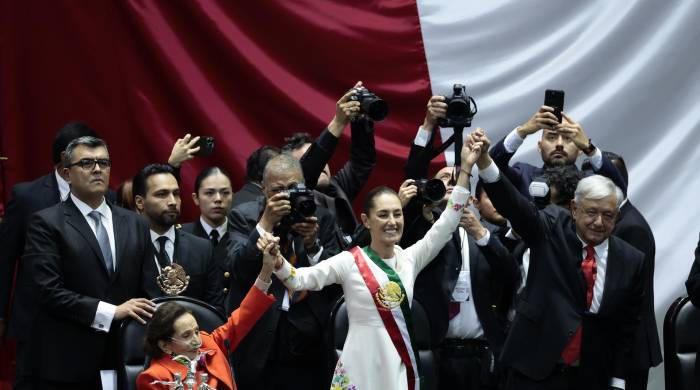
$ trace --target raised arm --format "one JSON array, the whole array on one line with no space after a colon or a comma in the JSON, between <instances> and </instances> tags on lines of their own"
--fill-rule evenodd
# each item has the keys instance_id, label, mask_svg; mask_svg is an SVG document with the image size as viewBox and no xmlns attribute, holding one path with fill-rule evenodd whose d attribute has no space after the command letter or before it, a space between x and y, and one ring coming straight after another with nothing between
<instances>
[{"instance_id":1,"label":"raised arm","mask_svg":"<svg viewBox=\"0 0 700 390\"><path fill-rule=\"evenodd\" d=\"M482 144L478 142L464 144L461 151L461 166L457 181L447 205L436 222L430 229L423 238L405 250L409 258L414 260L414 264L415 274L421 271L437 254L451 237L452 234L459 224L463 209L466 205L469 194L468 186L470 173L476 161L481 153Z\"/></svg>"}]
</instances>

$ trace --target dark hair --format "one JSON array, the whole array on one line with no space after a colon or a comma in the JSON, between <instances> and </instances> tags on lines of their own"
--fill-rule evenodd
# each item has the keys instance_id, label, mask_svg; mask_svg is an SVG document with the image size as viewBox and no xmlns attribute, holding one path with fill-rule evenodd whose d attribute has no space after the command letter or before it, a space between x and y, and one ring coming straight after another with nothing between
<instances>
[{"instance_id":1,"label":"dark hair","mask_svg":"<svg viewBox=\"0 0 700 390\"><path fill-rule=\"evenodd\" d=\"M96 131L85 124L81 122L72 122L65 125L57 131L52 146L52 157L54 165L55 165L61 162L61 153L65 151L69 143L74 140L86 136L90 136L98 139L99 137Z\"/></svg>"},{"instance_id":2,"label":"dark hair","mask_svg":"<svg viewBox=\"0 0 700 390\"><path fill-rule=\"evenodd\" d=\"M116 202L120 207L134 211L135 209L133 191L133 183L131 179L127 179L118 186L116 193Z\"/></svg>"},{"instance_id":3,"label":"dark hair","mask_svg":"<svg viewBox=\"0 0 700 390\"><path fill-rule=\"evenodd\" d=\"M565 165L563 166L559 166L549 167L544 170L543 176L549 186L557 188L558 200L558 205L567 207L574 196L578 183L581 178L581 173L575 165Z\"/></svg>"},{"instance_id":4,"label":"dark hair","mask_svg":"<svg viewBox=\"0 0 700 390\"><path fill-rule=\"evenodd\" d=\"M146 337L144 343L144 351L152 358L158 358L164 354L158 345L158 341L168 341L174 334L174 324L177 319L186 314L191 314L191 311L187 309L183 306L175 302L166 302L159 306L147 324L146 333Z\"/></svg>"},{"instance_id":5,"label":"dark hair","mask_svg":"<svg viewBox=\"0 0 700 390\"><path fill-rule=\"evenodd\" d=\"M313 139L309 133L302 132L293 133L292 136L284 138L285 143L283 147L282 146L282 151L292 151L301 148L303 145L308 144L313 142Z\"/></svg>"},{"instance_id":6,"label":"dark hair","mask_svg":"<svg viewBox=\"0 0 700 390\"><path fill-rule=\"evenodd\" d=\"M248 158L246 164L246 180L258 183L261 183L264 169L268 161L272 158L281 153L280 149L273 146L265 145L255 150Z\"/></svg>"},{"instance_id":7,"label":"dark hair","mask_svg":"<svg viewBox=\"0 0 700 390\"><path fill-rule=\"evenodd\" d=\"M65 148L64 161L64 165L70 164L73 157L73 153L75 148L79 146L85 146L90 148L94 148L101 147L107 148L106 143L102 139L91 136L84 136L71 140Z\"/></svg>"},{"instance_id":8,"label":"dark hair","mask_svg":"<svg viewBox=\"0 0 700 390\"><path fill-rule=\"evenodd\" d=\"M603 151L602 153L604 157L606 157L613 163L620 173L623 179L625 184L628 185L628 173L624 159L619 155L613 152L607 151Z\"/></svg>"},{"instance_id":9,"label":"dark hair","mask_svg":"<svg viewBox=\"0 0 700 390\"><path fill-rule=\"evenodd\" d=\"M133 179L132 188L133 197L140 196L145 197L148 190L146 186L147 179L151 176L158 174L169 174L173 175L179 184L179 180L172 166L165 164L149 164L142 168Z\"/></svg>"},{"instance_id":10,"label":"dark hair","mask_svg":"<svg viewBox=\"0 0 700 390\"><path fill-rule=\"evenodd\" d=\"M370 210L375 207L375 199L379 196L385 194L391 194L398 197L397 193L392 189L386 186L379 186L370 190L367 194L365 199L364 208L364 213L369 215Z\"/></svg>"},{"instance_id":11,"label":"dark hair","mask_svg":"<svg viewBox=\"0 0 700 390\"><path fill-rule=\"evenodd\" d=\"M209 177L217 174L221 174L225 176L231 184L231 179L229 175L226 171L218 167L215 166L206 168L199 173L196 178L194 184L194 191L197 195L203 180Z\"/></svg>"}]
</instances>

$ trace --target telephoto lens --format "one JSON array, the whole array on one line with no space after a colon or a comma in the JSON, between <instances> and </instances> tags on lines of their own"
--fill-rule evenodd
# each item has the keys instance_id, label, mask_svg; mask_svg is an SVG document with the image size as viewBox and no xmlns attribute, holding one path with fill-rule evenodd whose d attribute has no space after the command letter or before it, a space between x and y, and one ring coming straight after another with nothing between
<instances>
[{"instance_id":1,"label":"telephoto lens","mask_svg":"<svg viewBox=\"0 0 700 390\"><path fill-rule=\"evenodd\" d=\"M356 88L356 93L350 97L350 100L359 101L360 103L360 112L375 122L384 120L388 116L389 108L387 102L365 88Z\"/></svg>"},{"instance_id":2,"label":"telephoto lens","mask_svg":"<svg viewBox=\"0 0 700 390\"><path fill-rule=\"evenodd\" d=\"M415 183L418 189L418 198L421 202L425 204L436 203L440 202L444 197L446 193L446 188L442 180L438 179L420 179L415 181Z\"/></svg>"}]
</instances>

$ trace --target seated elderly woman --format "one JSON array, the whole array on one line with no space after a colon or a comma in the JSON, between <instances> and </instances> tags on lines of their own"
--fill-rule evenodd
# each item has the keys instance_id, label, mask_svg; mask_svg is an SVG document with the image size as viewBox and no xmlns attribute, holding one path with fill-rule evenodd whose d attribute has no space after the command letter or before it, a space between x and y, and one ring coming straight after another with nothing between
<instances>
[{"instance_id":1,"label":"seated elderly woman","mask_svg":"<svg viewBox=\"0 0 700 390\"><path fill-rule=\"evenodd\" d=\"M206 384L214 389L236 390L236 386L227 359L227 339L230 344L230 349L235 349L238 344L275 300L273 296L265 293L272 282L270 278L273 267L273 261L264 261L258 278L239 307L230 316L227 322L209 334L200 330L194 316L184 307L174 302L168 302L160 305L147 325L145 348L152 360L150 366L137 377L137 389L170 389L168 382L173 382L176 374L184 382L189 371L195 371L196 389L200 384L201 374L206 374Z\"/></svg>"}]
</instances>

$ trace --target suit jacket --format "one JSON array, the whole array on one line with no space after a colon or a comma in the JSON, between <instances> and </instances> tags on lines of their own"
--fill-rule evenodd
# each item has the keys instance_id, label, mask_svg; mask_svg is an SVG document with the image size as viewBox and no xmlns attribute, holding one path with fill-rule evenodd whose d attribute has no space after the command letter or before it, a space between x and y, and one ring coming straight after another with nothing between
<instances>
[{"instance_id":1,"label":"suit jacket","mask_svg":"<svg viewBox=\"0 0 700 390\"><path fill-rule=\"evenodd\" d=\"M232 203L232 207L236 207L244 203L257 200L265 197L260 186L249 181L244 184L242 188L235 193L233 199Z\"/></svg>"},{"instance_id":2,"label":"suit jacket","mask_svg":"<svg viewBox=\"0 0 700 390\"><path fill-rule=\"evenodd\" d=\"M510 296L519 279L519 270L514 258L500 242L496 235L491 235L487 245L481 248L469 237L463 243L458 232L454 232L452 237L435 258L418 276L415 286L415 297L424 307L430 320L431 338L433 346L439 346L445 338L449 323L449 307L453 291L462 267L462 244L469 246L469 266L471 278L471 287L473 299L478 318L484 331L485 337L497 357L500 352L506 337L507 323L506 317L508 308L501 306L502 296ZM401 243L402 248L408 246L425 235L431 224L421 217L410 224Z\"/></svg>"},{"instance_id":3,"label":"suit jacket","mask_svg":"<svg viewBox=\"0 0 700 390\"><path fill-rule=\"evenodd\" d=\"M504 346L501 358L504 364L535 380L544 379L551 374L569 340L578 327L582 326L581 359L581 374L582 388L592 389L607 388L612 377L626 378L629 371L634 333L638 325L643 286L642 277L644 254L615 236L610 236L604 290L601 305L597 314L590 313L586 308L586 283L581 270L582 248L573 220L568 210L551 204L541 211L514 187L506 176L502 175L495 183L485 183L485 187L496 209L508 219L530 249L530 261L527 287L519 296L514 319Z\"/></svg>"},{"instance_id":4,"label":"suit jacket","mask_svg":"<svg viewBox=\"0 0 700 390\"><path fill-rule=\"evenodd\" d=\"M31 326L27 349L27 371L22 374L60 382L86 382L94 379L99 369L116 367L116 338L120 324L115 320L111 325L109 333L99 332L91 327L100 300L117 306L132 298L144 296L143 265L154 258L146 221L134 213L111 205L115 244L115 270L110 274L106 268L100 248L94 233L74 203L70 199L34 214L28 226L25 251L21 261L31 272L35 288L38 292L39 302L36 319Z\"/></svg>"},{"instance_id":5,"label":"suit jacket","mask_svg":"<svg viewBox=\"0 0 700 390\"><path fill-rule=\"evenodd\" d=\"M34 319L37 298L33 287L29 270L22 270L23 266L19 261L25 246L25 234L30 216L36 212L54 205L60 202L60 193L54 170L32 181L19 183L12 188L12 194L6 209L4 220L0 225L0 278L0 318L9 319L8 334L15 339L24 340L29 336L27 330ZM12 308L10 306L13 285L12 281L16 270L17 276ZM106 198L112 202L115 198L114 192L109 191Z\"/></svg>"},{"instance_id":6,"label":"suit jacket","mask_svg":"<svg viewBox=\"0 0 700 390\"><path fill-rule=\"evenodd\" d=\"M661 363L662 358L656 321L654 303L654 287L655 251L655 240L651 229L644 217L634 205L628 200L620 209L619 218L612 234L622 239L644 253L643 279L644 295L641 311L641 321L635 335L633 355L633 368L640 370L645 370Z\"/></svg>"},{"instance_id":7,"label":"suit jacket","mask_svg":"<svg viewBox=\"0 0 700 390\"><path fill-rule=\"evenodd\" d=\"M373 122L363 119L359 119L351 123L351 140L350 157L343 167L332 176L329 188L316 188L320 191L329 196L316 198L326 208L334 214L341 232L346 236L352 236L357 226L357 219L352 207L352 202L365 185L376 163L376 153L373 128ZM303 169L306 184L308 188L315 188L321 173L333 154L339 140L326 129L321 134L309 148L300 161ZM346 242L346 246L350 244Z\"/></svg>"},{"instance_id":8,"label":"suit jacket","mask_svg":"<svg viewBox=\"0 0 700 390\"><path fill-rule=\"evenodd\" d=\"M214 248L213 253L214 261L218 271L218 279L223 283L221 287L223 290L223 301L225 302L227 296L230 292L227 285L229 284L231 275L229 271L231 268L231 259L228 255L227 249L230 238L230 233L232 226L229 218L227 225L227 231L219 240L218 244ZM182 225L182 230L198 237L210 240L200 220L196 220L196 221ZM243 299L242 295L239 299Z\"/></svg>"},{"instance_id":9,"label":"suit jacket","mask_svg":"<svg viewBox=\"0 0 700 390\"><path fill-rule=\"evenodd\" d=\"M274 337L281 319L281 306L286 289L280 281L273 277L270 292L278 301L263 316L253 328L247 338L239 347L234 362L238 381L242 387L258 382L263 369L270 356L276 353L280 342L288 343L285 347L290 355L308 359L308 354L313 353L318 356L322 340L322 335L332 307L341 292L338 288L326 288L317 292L309 292L306 299L291 305L285 317L289 326L295 329L296 338L280 341L278 337ZM260 270L263 255L256 249L256 243L259 236L256 226L262 211L260 202L250 202L233 209L231 219L233 227L229 248L233 255L232 282L230 288L245 291L252 286ZM326 259L340 252L332 228L335 222L332 214L319 207L316 212L319 225L319 239L323 250L320 259ZM299 236L292 241L297 258L297 266L309 266L309 257ZM239 303L229 299L227 306L228 310L238 307ZM286 235L280 233L281 247L285 246Z\"/></svg>"},{"instance_id":10,"label":"suit jacket","mask_svg":"<svg viewBox=\"0 0 700 390\"><path fill-rule=\"evenodd\" d=\"M225 340L229 340L231 350L235 349L240 342L274 301L273 297L262 292L256 287L252 287L238 309L233 312L226 323L209 334L205 332L201 332L202 345L199 351L210 351L205 353L205 365L209 378L208 384L214 388L222 390L236 390L236 385L231 373L226 351ZM184 382L187 372L187 367L180 363L174 361L166 354L152 360L150 367L137 376L137 388L159 390L165 387L160 384L150 384L154 381L172 381L175 373L179 373Z\"/></svg>"},{"instance_id":11,"label":"suit jacket","mask_svg":"<svg viewBox=\"0 0 700 390\"><path fill-rule=\"evenodd\" d=\"M517 162L510 167L509 163L514 154L507 151L504 145L505 137L490 148L489 153L490 155L501 171L515 186L519 191L529 199L531 199L529 192L529 185L535 177L543 175L544 167L538 167L525 163ZM584 175L597 174L610 178L626 195L627 191L627 184L622 177L620 173L609 159L603 155L601 168L596 172L584 171Z\"/></svg>"},{"instance_id":12,"label":"suit jacket","mask_svg":"<svg viewBox=\"0 0 700 390\"><path fill-rule=\"evenodd\" d=\"M213 256L213 248L210 241L186 232L181 229L175 229L176 235L173 262L180 264L190 278L188 286L182 295L194 298L205 302L224 312L223 276L218 264ZM147 267L148 273L147 280L149 281L147 291L150 299L164 295L155 281L159 274L155 258L151 257Z\"/></svg>"}]
</instances>

